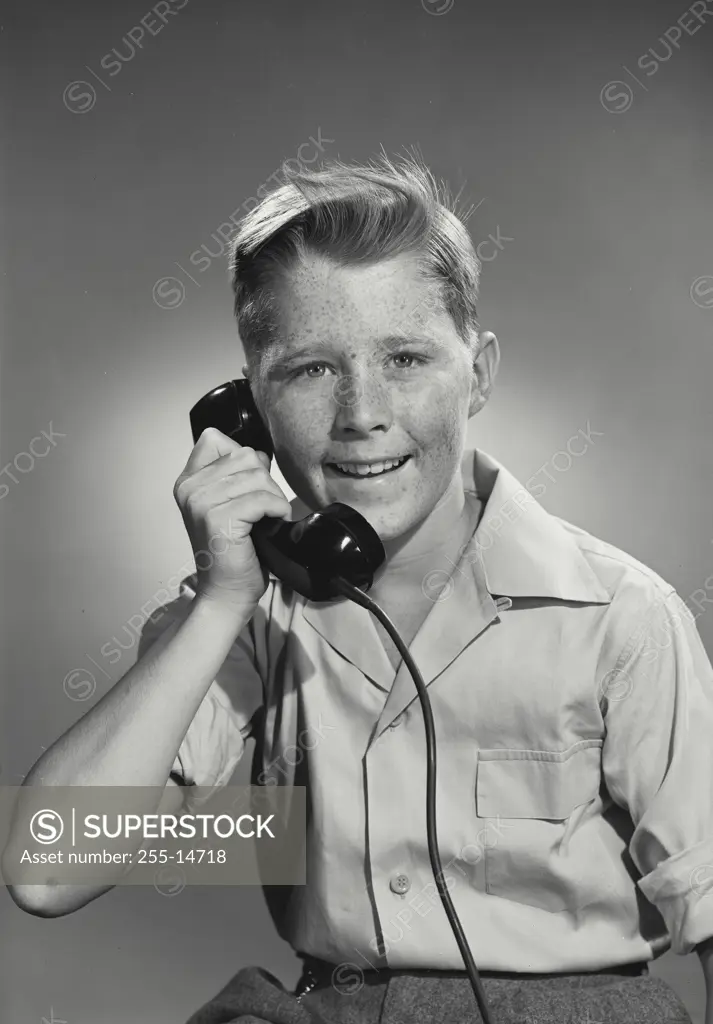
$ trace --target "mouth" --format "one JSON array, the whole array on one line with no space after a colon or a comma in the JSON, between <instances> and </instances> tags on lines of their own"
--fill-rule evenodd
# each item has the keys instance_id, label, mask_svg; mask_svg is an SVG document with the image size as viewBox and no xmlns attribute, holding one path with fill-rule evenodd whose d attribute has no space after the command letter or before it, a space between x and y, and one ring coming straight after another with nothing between
<instances>
[{"instance_id":1,"label":"mouth","mask_svg":"<svg viewBox=\"0 0 713 1024\"><path fill-rule=\"evenodd\" d=\"M325 471L329 477L358 481L373 481L377 479L398 475L412 458L411 454L396 459L380 461L369 464L365 463L325 463Z\"/></svg>"}]
</instances>

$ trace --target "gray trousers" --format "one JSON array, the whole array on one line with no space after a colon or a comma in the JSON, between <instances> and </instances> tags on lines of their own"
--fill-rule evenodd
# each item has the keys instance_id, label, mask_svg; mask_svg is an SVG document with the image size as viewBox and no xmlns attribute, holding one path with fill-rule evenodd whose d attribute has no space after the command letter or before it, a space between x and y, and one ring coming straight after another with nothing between
<instances>
[{"instance_id":1,"label":"gray trousers","mask_svg":"<svg viewBox=\"0 0 713 1024\"><path fill-rule=\"evenodd\" d=\"M215 997L191 1016L187 1024L483 1024L468 977L463 972L361 972L355 968L350 979L344 972L330 983L325 980L301 996L286 990L278 979L264 969L252 966L241 969ZM482 971L482 983L495 1024L692 1024L692 1020L680 998L664 980L652 977L647 971L638 977L611 973L497 977Z\"/></svg>"}]
</instances>

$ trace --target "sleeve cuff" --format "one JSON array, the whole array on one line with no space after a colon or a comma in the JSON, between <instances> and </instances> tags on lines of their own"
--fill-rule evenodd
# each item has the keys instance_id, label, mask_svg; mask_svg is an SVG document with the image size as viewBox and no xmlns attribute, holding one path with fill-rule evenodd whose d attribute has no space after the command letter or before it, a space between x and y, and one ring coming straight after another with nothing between
<instances>
[{"instance_id":1,"label":"sleeve cuff","mask_svg":"<svg viewBox=\"0 0 713 1024\"><path fill-rule=\"evenodd\" d=\"M661 913L670 935L672 952L682 955L692 952L697 944L713 937L713 840L707 839L693 847L662 861L652 872L638 880L638 887L646 897Z\"/></svg>"},{"instance_id":2,"label":"sleeve cuff","mask_svg":"<svg viewBox=\"0 0 713 1024\"><path fill-rule=\"evenodd\" d=\"M216 789L228 784L245 750L245 738L250 729L250 722L239 729L232 715L229 700L214 682L207 693L187 731L177 753L171 772L180 784L191 789L183 798L192 806L200 806L209 800Z\"/></svg>"}]
</instances>

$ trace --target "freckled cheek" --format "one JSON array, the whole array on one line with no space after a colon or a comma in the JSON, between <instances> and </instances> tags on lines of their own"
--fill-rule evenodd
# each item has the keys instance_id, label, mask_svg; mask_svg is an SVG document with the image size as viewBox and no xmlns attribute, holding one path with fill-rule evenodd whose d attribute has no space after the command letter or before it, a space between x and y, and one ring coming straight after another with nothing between
<instances>
[{"instance_id":1,"label":"freckled cheek","mask_svg":"<svg viewBox=\"0 0 713 1024\"><path fill-rule=\"evenodd\" d=\"M431 450L455 451L460 448L464 417L460 395L453 389L440 389L431 389L429 394L418 401L413 401L403 405L397 412L397 420L401 426L406 427L410 435Z\"/></svg>"},{"instance_id":2,"label":"freckled cheek","mask_svg":"<svg viewBox=\"0 0 713 1024\"><path fill-rule=\"evenodd\" d=\"M297 451L310 451L314 446L315 440L323 435L329 428L330 416L334 414L324 401L317 400L317 396L303 392L300 398L289 402L284 402L274 409L271 418L270 427L273 440L281 446Z\"/></svg>"},{"instance_id":3,"label":"freckled cheek","mask_svg":"<svg viewBox=\"0 0 713 1024\"><path fill-rule=\"evenodd\" d=\"M271 430L273 442L286 478L294 490L296 484L321 478L322 472L320 464L329 443L330 421L316 410L302 407L293 414L286 414L284 409L279 419L274 418Z\"/></svg>"}]
</instances>

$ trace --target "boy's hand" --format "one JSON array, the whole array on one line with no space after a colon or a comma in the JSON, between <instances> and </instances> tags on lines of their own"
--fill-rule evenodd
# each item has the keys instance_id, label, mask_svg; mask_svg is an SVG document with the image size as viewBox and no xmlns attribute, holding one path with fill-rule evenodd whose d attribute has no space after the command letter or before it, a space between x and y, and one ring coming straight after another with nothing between
<instances>
[{"instance_id":1,"label":"boy's hand","mask_svg":"<svg viewBox=\"0 0 713 1024\"><path fill-rule=\"evenodd\" d=\"M203 431L173 489L174 498L179 506L196 558L198 593L242 609L252 615L259 600L266 590L269 576L260 564L250 537L251 527L265 516L290 519L291 507L284 493L269 473L270 459L265 453L241 446L216 428L210 427Z\"/></svg>"}]
</instances>

